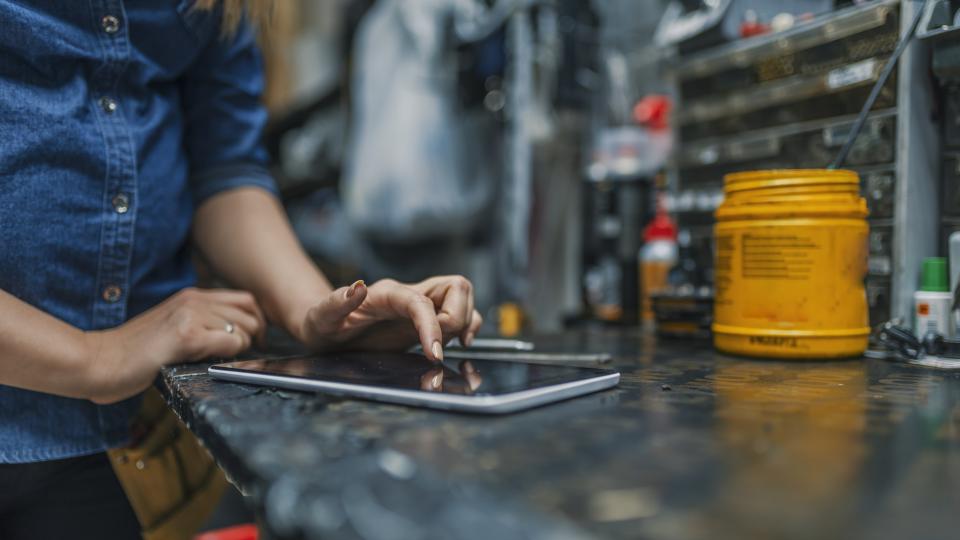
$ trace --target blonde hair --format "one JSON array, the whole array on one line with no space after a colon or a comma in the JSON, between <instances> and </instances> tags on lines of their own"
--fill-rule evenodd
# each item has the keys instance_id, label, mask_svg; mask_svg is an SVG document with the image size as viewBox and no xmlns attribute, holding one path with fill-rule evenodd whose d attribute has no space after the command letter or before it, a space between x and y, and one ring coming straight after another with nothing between
<instances>
[{"instance_id":1,"label":"blonde hair","mask_svg":"<svg viewBox=\"0 0 960 540\"><path fill-rule=\"evenodd\" d=\"M269 24L273 16L274 0L197 0L193 8L208 11L215 9L218 5L222 5L222 11L221 32L224 37L234 36L242 21L246 21L262 32Z\"/></svg>"}]
</instances>

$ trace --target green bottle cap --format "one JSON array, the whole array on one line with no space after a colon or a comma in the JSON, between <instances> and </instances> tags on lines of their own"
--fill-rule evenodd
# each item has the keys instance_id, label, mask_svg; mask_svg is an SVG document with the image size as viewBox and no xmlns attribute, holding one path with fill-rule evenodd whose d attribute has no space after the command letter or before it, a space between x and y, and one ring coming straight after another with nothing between
<instances>
[{"instance_id":1,"label":"green bottle cap","mask_svg":"<svg viewBox=\"0 0 960 540\"><path fill-rule=\"evenodd\" d=\"M930 257L923 260L922 266L921 291L932 292L949 292L947 265L946 259L941 257Z\"/></svg>"}]
</instances>

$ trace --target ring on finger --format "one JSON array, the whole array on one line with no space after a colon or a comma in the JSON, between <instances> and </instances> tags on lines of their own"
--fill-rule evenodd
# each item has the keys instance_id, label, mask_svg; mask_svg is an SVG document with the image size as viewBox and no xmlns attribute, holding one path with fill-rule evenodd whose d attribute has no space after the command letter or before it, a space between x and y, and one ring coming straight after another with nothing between
<instances>
[{"instance_id":1,"label":"ring on finger","mask_svg":"<svg viewBox=\"0 0 960 540\"><path fill-rule=\"evenodd\" d=\"M235 331L235 326L234 324L230 322L226 322L225 326L224 327L225 332L229 334L233 334Z\"/></svg>"}]
</instances>

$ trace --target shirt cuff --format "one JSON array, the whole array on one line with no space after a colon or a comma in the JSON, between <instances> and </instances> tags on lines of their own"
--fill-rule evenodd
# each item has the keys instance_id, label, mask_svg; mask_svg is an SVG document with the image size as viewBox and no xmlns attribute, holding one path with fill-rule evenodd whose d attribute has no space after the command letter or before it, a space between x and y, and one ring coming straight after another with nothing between
<instances>
[{"instance_id":1,"label":"shirt cuff","mask_svg":"<svg viewBox=\"0 0 960 540\"><path fill-rule=\"evenodd\" d=\"M191 173L190 180L194 205L197 209L205 200L219 193L233 189L244 187L259 187L275 196L279 196L277 185L267 169L261 165L249 163L239 163L220 166L205 170L199 173Z\"/></svg>"}]
</instances>

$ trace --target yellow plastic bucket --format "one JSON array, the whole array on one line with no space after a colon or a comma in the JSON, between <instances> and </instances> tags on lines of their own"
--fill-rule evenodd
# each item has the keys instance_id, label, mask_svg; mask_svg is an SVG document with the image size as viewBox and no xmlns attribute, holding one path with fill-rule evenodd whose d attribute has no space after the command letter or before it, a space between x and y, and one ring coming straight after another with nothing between
<instances>
[{"instance_id":1,"label":"yellow plastic bucket","mask_svg":"<svg viewBox=\"0 0 960 540\"><path fill-rule=\"evenodd\" d=\"M786 359L819 359L857 356L865 352L870 331L863 279L866 273L868 250L867 202L859 195L859 178L855 172L843 170L769 170L729 174L724 179L725 200L716 212L715 236L717 245L715 267L716 292L713 329L715 347L720 351L740 355Z\"/></svg>"}]
</instances>

